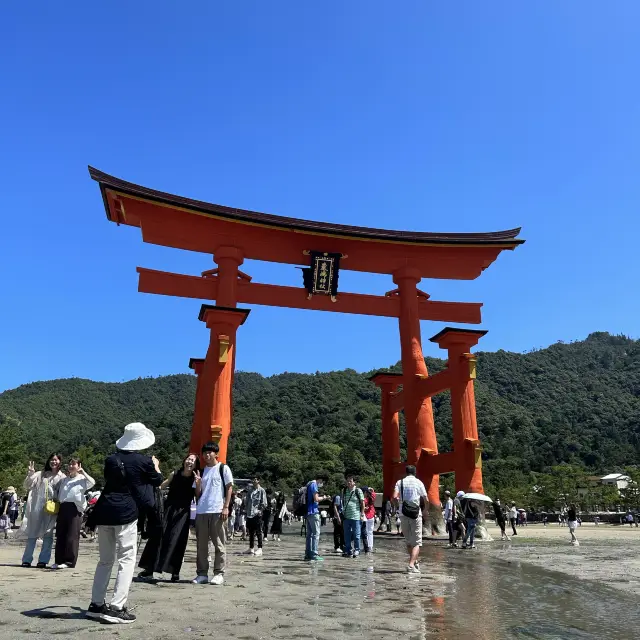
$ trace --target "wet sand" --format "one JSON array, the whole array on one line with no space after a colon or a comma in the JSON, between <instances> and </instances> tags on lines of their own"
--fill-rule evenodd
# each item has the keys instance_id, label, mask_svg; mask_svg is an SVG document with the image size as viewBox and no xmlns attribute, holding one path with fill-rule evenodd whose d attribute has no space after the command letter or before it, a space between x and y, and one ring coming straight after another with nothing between
<instances>
[{"instance_id":1,"label":"wet sand","mask_svg":"<svg viewBox=\"0 0 640 640\"><path fill-rule=\"evenodd\" d=\"M592 524L585 524L577 529L576 534L581 546L575 547L570 544L570 536L568 528L553 524L546 527L539 525L531 525L517 528L518 536L512 538L511 542L500 542L500 530L490 525L489 532L495 541L484 546L492 556L512 563L524 562L579 578L593 580L617 589L640 596L640 528L623 525L601 525L597 527Z\"/></svg>"},{"instance_id":2,"label":"wet sand","mask_svg":"<svg viewBox=\"0 0 640 640\"><path fill-rule=\"evenodd\" d=\"M640 534L605 526L588 533L586 527L578 532L583 545L576 549L567 544L567 529L539 531L542 527L529 527L512 543L481 543L476 551L449 550L440 541L425 541L422 554L422 576L407 575L403 541L393 536L376 536L376 552L372 558L344 559L333 553L330 529L323 530L320 547L325 557L324 563L305 563L302 559L304 542L295 526L288 528L281 543L267 543L263 559L243 556L246 544L236 540L228 546L228 574L224 587L189 584L195 573L194 545L191 541L183 569L183 584L133 582L129 602L139 619L132 625L107 625L84 618L97 556L96 543L82 542L78 568L58 572L17 567L22 549L17 543L0 544L0 638L127 638L156 639L224 637L229 640L316 638L326 640L382 638L475 638L493 640L500 638L636 638L640 627L640 597L622 588L616 591L597 581L578 579L589 576L581 565L606 565L610 563L635 562L640 550Z\"/></svg>"}]
</instances>

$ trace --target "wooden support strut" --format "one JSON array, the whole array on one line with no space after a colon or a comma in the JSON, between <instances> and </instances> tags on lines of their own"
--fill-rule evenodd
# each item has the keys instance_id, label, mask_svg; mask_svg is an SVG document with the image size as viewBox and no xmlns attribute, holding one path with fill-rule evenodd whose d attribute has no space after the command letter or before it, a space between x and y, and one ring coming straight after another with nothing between
<instances>
[{"instance_id":1,"label":"wooden support strut","mask_svg":"<svg viewBox=\"0 0 640 640\"><path fill-rule=\"evenodd\" d=\"M365 315L389 317L400 317L400 300L393 296L388 297L353 293L340 293L333 304L328 296L313 296L308 300L306 290L302 288L255 283L249 281L247 276L241 273L237 285L237 303L327 311ZM138 292L217 301L219 284L217 277L206 271L206 277L177 274L138 267L139 281ZM437 321L476 324L481 323L481 311L482 303L466 303L433 301L420 297L418 301L418 309L419 319Z\"/></svg>"}]
</instances>

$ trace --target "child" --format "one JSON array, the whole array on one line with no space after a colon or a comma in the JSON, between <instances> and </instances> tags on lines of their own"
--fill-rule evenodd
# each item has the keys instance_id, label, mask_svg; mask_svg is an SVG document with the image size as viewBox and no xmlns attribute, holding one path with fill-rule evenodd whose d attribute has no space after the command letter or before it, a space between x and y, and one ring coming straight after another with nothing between
<instances>
[{"instance_id":1,"label":"child","mask_svg":"<svg viewBox=\"0 0 640 640\"><path fill-rule=\"evenodd\" d=\"M211 584L220 585L224 584L224 577L226 554L225 546L226 536L226 523L229 513L229 508L233 486L233 479L231 471L225 464L218 462L217 457L219 447L217 443L209 442L202 447L202 453L206 464L201 477L199 472L195 472L195 487L197 502L196 529L197 545L197 577L193 580L193 584L204 584L209 582L208 574L209 568L209 540L213 543L215 549L214 574L210 581Z\"/></svg>"}]
</instances>

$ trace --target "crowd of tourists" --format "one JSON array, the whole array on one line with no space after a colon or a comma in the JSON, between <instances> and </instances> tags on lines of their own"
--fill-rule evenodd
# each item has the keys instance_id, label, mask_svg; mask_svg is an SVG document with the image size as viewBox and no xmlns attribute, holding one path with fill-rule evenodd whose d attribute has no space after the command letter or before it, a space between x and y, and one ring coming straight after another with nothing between
<instances>
[{"instance_id":1,"label":"crowd of tourists","mask_svg":"<svg viewBox=\"0 0 640 640\"><path fill-rule=\"evenodd\" d=\"M394 523L407 545L407 573L420 573L419 555L423 537L423 518L429 508L426 487L416 476L416 467L407 465L404 477L396 483L392 498L384 503L378 520L375 488L358 485L354 476L346 476L344 489L333 495L325 495L326 473L319 473L293 496L293 510L289 512L283 492L267 493L257 475L246 489L235 491L232 469L218 460L218 444L208 441L200 452L187 455L180 466L164 478L157 458L143 453L155 443L154 433L141 423L128 424L116 443L116 451L104 461L104 489L92 492L95 482L78 458L69 458L65 475L60 454L51 454L40 471L30 461L24 484L28 496L21 501L12 485L0 493L0 527L7 537L14 527L22 508L22 519L17 536L26 539L21 566L32 568L37 539L43 540L35 567L48 568L53 552L55 561L50 569L61 570L77 566L80 536L97 535L99 553L87 616L110 624L132 623L136 618L126 605L135 569L139 537L147 540L139 562L139 580L152 579L155 574L171 574L171 581L178 583L191 529L196 533L196 573L193 584L223 585L225 578L227 541L248 540L247 555L262 556L269 533L273 542L280 541L284 523L301 520L305 539L304 561L315 563L324 561L318 550L321 526L331 519L333 524L333 546L335 553L350 559L374 552L374 526L391 533ZM475 536L480 514L477 500L461 491L454 496L445 490L442 511L450 547L475 549ZM517 527L526 525L526 514L513 503L504 509L498 498L493 503L494 516L503 540L508 540L507 527L517 536ZM575 535L580 520L574 504L565 511L572 544L579 544ZM107 603L107 594L112 568L118 563L113 591Z\"/></svg>"}]
</instances>

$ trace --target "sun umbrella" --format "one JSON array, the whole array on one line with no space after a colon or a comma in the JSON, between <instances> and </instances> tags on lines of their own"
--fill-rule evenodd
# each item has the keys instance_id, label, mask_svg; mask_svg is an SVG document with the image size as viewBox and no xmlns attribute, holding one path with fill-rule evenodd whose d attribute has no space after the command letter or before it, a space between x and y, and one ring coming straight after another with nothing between
<instances>
[{"instance_id":1,"label":"sun umbrella","mask_svg":"<svg viewBox=\"0 0 640 640\"><path fill-rule=\"evenodd\" d=\"M488 502L494 502L489 497L483 494L475 493L466 493L462 498L467 499Z\"/></svg>"}]
</instances>

